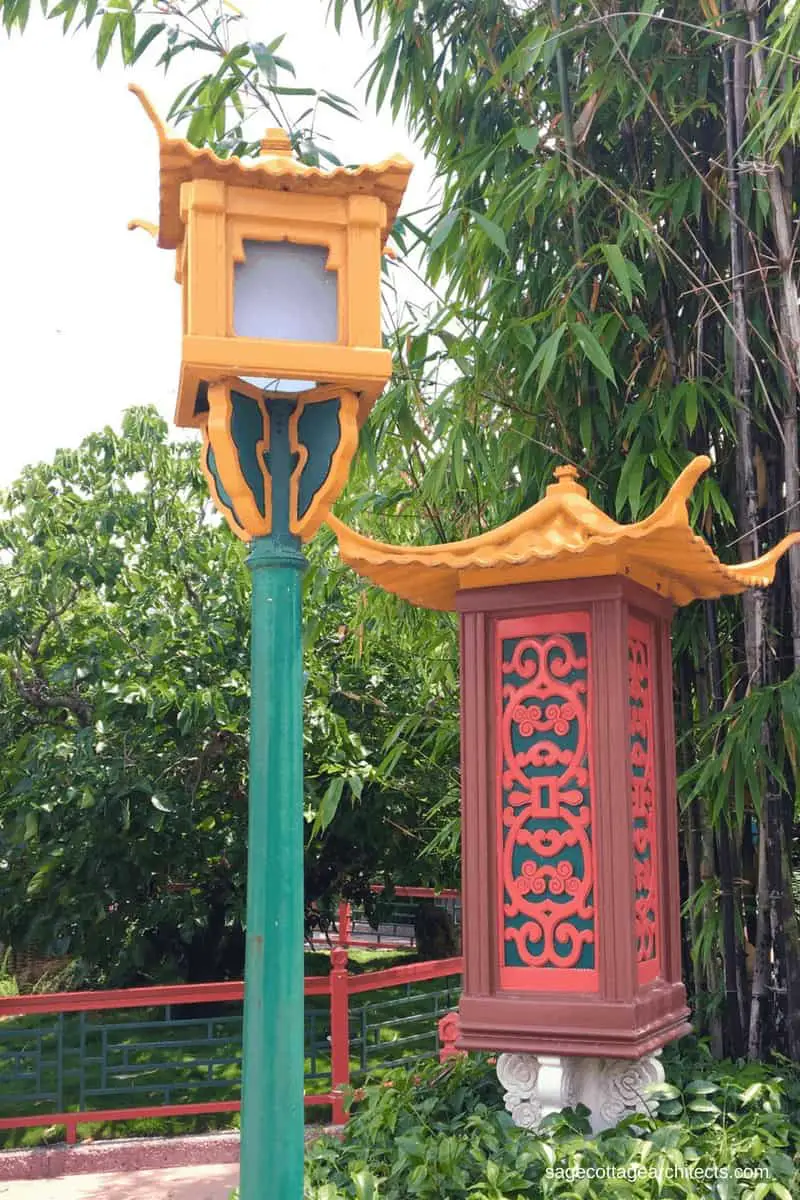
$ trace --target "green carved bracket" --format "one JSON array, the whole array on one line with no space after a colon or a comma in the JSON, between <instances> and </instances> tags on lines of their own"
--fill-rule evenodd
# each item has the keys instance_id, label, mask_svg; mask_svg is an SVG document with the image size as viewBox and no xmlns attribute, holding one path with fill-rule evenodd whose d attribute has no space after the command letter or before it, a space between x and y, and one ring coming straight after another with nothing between
<instances>
[{"instance_id":1,"label":"green carved bracket","mask_svg":"<svg viewBox=\"0 0 800 1200\"><path fill-rule=\"evenodd\" d=\"M314 535L345 484L358 439L358 397L346 388L319 387L297 396L266 394L238 380L209 386L209 416L205 430L201 462L214 501L235 534L245 541L270 534L295 536L306 542Z\"/></svg>"}]
</instances>

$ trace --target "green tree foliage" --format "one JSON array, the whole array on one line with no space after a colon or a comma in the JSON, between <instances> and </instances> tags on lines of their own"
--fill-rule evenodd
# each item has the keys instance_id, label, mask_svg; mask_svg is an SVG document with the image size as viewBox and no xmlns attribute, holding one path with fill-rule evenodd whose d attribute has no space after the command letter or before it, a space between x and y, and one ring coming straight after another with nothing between
<instances>
[{"instance_id":1,"label":"green tree foliage","mask_svg":"<svg viewBox=\"0 0 800 1200\"><path fill-rule=\"evenodd\" d=\"M0 808L0 943L81 957L94 977L110 979L237 976L241 971L247 812L246 785L249 678L249 586L243 548L213 514L193 443L168 442L166 424L149 409L128 412L120 436L107 429L46 465L29 468L0 501ZM427 810L443 793L443 778L423 756L426 720L405 673L406 654L394 642L365 665L357 650L364 633L348 628L351 600L319 548L306 579L307 639L306 745L307 897L321 906L343 891L360 899L372 879L429 882L436 866L417 861L433 830ZM403 714L422 730L415 755L392 755L384 746Z\"/></svg>"},{"instance_id":2,"label":"green tree foliage","mask_svg":"<svg viewBox=\"0 0 800 1200\"><path fill-rule=\"evenodd\" d=\"M209 509L191 448L175 449L166 444L164 423L143 412L128 415L120 438L107 431L89 438L77 452L60 452L52 467L29 468L5 497L1 529L2 697L4 711L2 773L2 942L17 947L23 941L50 951L78 952L102 970L120 960L144 970L152 963L158 938L168 953L175 934L188 947L206 922L206 906L219 888L237 890L243 867L246 802L244 788L247 624L244 575L239 548L208 523Z\"/></svg>"}]
</instances>

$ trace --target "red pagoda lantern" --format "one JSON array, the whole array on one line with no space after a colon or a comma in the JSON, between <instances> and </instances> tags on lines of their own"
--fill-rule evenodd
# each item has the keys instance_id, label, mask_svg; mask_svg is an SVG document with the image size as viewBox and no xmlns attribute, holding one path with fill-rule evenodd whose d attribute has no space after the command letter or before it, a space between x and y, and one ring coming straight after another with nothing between
<instances>
[{"instance_id":1,"label":"red pagoda lantern","mask_svg":"<svg viewBox=\"0 0 800 1200\"><path fill-rule=\"evenodd\" d=\"M620 526L592 504L572 467L562 467L540 503L497 530L456 544L418 548L373 543L332 519L343 558L365 577L419 605L459 611L461 620L462 872L465 977L459 1012L458 1048L502 1051L497 1067L509 1108L518 1124L533 1125L547 1112L581 1101L591 1109L596 1130L641 1106L643 1085L664 1078L654 1052L691 1029L681 973L678 845L670 624L674 606L770 584L780 555L799 535L790 537L755 563L726 567L689 525L686 499L711 460L702 456L687 466L661 506L647 520Z\"/></svg>"}]
</instances>

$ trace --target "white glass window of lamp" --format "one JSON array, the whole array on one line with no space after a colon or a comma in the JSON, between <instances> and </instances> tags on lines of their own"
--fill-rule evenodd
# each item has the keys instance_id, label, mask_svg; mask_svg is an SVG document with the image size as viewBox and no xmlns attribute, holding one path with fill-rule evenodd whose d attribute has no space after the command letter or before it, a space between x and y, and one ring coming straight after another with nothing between
<instances>
[{"instance_id":1,"label":"white glass window of lamp","mask_svg":"<svg viewBox=\"0 0 800 1200\"><path fill-rule=\"evenodd\" d=\"M234 266L234 331L236 336L276 340L336 343L338 339L338 272L325 269L329 251L327 246L303 245L286 242L266 242L244 239L245 261ZM265 390L297 392L317 385L315 380L279 380L248 377L248 382Z\"/></svg>"}]
</instances>

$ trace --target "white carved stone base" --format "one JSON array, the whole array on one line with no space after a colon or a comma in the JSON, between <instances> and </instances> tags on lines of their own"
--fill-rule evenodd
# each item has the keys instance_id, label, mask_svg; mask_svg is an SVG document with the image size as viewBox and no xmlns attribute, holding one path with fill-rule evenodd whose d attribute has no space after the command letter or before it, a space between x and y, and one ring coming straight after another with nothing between
<instances>
[{"instance_id":1,"label":"white carved stone base","mask_svg":"<svg viewBox=\"0 0 800 1200\"><path fill-rule=\"evenodd\" d=\"M633 1060L571 1056L554 1056L519 1053L502 1053L497 1059L497 1075L505 1093L505 1106L517 1127L533 1129L549 1114L581 1103L591 1110L591 1124L594 1134L610 1128L632 1112L648 1112L647 1088L664 1081L664 1070L656 1054Z\"/></svg>"}]
</instances>

